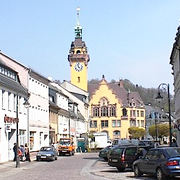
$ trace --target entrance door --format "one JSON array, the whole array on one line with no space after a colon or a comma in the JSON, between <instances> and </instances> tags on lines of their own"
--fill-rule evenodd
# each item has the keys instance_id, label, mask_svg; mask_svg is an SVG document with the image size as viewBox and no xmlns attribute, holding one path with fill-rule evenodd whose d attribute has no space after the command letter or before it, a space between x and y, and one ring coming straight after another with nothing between
<instances>
[{"instance_id":1,"label":"entrance door","mask_svg":"<svg viewBox=\"0 0 180 180\"><path fill-rule=\"evenodd\" d=\"M11 160L13 160L14 156L13 148L14 144L15 142L16 144L16 132L15 134L16 130L15 129L11 129L11 132L8 132L8 161Z\"/></svg>"}]
</instances>

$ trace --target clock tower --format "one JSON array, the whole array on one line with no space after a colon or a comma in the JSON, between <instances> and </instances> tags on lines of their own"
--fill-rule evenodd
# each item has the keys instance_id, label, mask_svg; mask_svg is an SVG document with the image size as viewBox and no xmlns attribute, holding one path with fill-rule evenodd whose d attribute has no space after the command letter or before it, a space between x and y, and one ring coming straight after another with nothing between
<instances>
[{"instance_id":1,"label":"clock tower","mask_svg":"<svg viewBox=\"0 0 180 180\"><path fill-rule=\"evenodd\" d=\"M76 86L86 91L89 89L87 89L88 83L87 77L88 67L88 63L90 59L88 54L86 45L84 41L82 41L82 28L80 25L79 20L79 16L80 8L77 8L77 24L75 27L75 39L71 44L71 46L68 57L68 60L70 64L71 78L71 83Z\"/></svg>"}]
</instances>

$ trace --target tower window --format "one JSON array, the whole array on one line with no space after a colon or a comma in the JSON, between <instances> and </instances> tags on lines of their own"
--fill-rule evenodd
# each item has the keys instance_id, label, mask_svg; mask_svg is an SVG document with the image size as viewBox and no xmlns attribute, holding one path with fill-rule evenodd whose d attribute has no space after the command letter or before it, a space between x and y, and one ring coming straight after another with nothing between
<instances>
[{"instance_id":1,"label":"tower window","mask_svg":"<svg viewBox=\"0 0 180 180\"><path fill-rule=\"evenodd\" d=\"M76 54L80 54L81 53L79 49L78 51L77 49Z\"/></svg>"},{"instance_id":2,"label":"tower window","mask_svg":"<svg viewBox=\"0 0 180 180\"><path fill-rule=\"evenodd\" d=\"M80 83L80 77L78 77L78 83Z\"/></svg>"}]
</instances>

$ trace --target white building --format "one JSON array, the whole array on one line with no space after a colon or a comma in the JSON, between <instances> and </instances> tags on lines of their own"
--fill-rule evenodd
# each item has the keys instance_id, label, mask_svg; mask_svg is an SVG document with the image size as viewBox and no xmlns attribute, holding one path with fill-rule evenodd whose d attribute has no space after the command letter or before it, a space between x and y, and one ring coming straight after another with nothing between
<instances>
[{"instance_id":1,"label":"white building","mask_svg":"<svg viewBox=\"0 0 180 180\"><path fill-rule=\"evenodd\" d=\"M170 58L170 63L172 66L173 73L172 73L174 77L174 89L175 109L176 123L178 128L177 129L177 142L180 147L180 27L178 27L178 31L175 38L175 42L174 42Z\"/></svg>"},{"instance_id":2,"label":"white building","mask_svg":"<svg viewBox=\"0 0 180 180\"><path fill-rule=\"evenodd\" d=\"M87 132L87 124L84 116L88 110L86 111L85 109L89 106L83 100L79 98L57 83L53 82L49 83L54 87L58 89L59 93L57 93L57 103L58 106L61 107L60 112L58 118L58 132L61 138L62 137L70 137L68 136L74 137L74 141L76 146L76 139L82 134ZM64 114L60 113L63 112L64 112Z\"/></svg>"},{"instance_id":3,"label":"white building","mask_svg":"<svg viewBox=\"0 0 180 180\"><path fill-rule=\"evenodd\" d=\"M13 160L14 156L13 147L15 142L16 144L17 140L17 122L18 124L18 130L19 134L18 143L20 145L25 145L26 142L27 144L27 136L28 130L27 132L28 127L27 120L27 110L24 106L25 99L27 99L28 94L26 89L21 85L19 80L18 73L12 69L5 65L4 61L0 61L0 162L5 162L11 160Z\"/></svg>"},{"instance_id":4,"label":"white building","mask_svg":"<svg viewBox=\"0 0 180 180\"><path fill-rule=\"evenodd\" d=\"M20 82L24 88L28 89L29 99L29 101L30 105L27 112L27 116L29 126L28 130L27 143L30 143L30 150L34 151L39 150L40 147L45 145L49 145L49 91L48 84L49 80L37 73L31 69L13 59L1 52L0 53L0 57L1 61L7 65L9 67L17 72L19 77Z\"/></svg>"},{"instance_id":5,"label":"white building","mask_svg":"<svg viewBox=\"0 0 180 180\"><path fill-rule=\"evenodd\" d=\"M34 151L38 150L43 146L48 146L49 144L49 88L48 86L49 80L37 73L31 69L29 71L29 75L28 88L30 96L29 97L29 101L30 105L29 110L29 121L30 141L30 150Z\"/></svg>"}]
</instances>

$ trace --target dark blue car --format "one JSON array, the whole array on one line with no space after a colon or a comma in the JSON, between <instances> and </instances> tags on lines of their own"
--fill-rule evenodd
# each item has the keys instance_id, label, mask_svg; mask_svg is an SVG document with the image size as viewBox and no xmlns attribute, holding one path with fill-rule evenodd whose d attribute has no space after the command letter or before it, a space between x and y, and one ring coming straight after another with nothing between
<instances>
[{"instance_id":1,"label":"dark blue car","mask_svg":"<svg viewBox=\"0 0 180 180\"><path fill-rule=\"evenodd\" d=\"M141 176L144 174L149 174L156 175L157 179L159 180L163 180L168 178L169 177L180 176L180 148L174 147L161 147L157 148L154 148L149 150L146 154L146 155L137 160L133 163L133 167L134 175L137 177Z\"/></svg>"}]
</instances>

